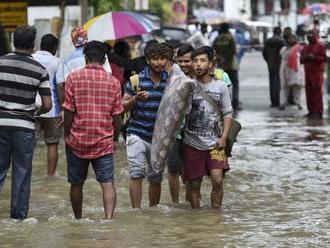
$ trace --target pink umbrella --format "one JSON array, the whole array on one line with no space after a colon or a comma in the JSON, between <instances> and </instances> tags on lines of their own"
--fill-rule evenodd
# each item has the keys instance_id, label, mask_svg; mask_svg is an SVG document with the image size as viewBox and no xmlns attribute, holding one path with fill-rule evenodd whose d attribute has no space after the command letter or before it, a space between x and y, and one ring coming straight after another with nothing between
<instances>
[{"instance_id":1,"label":"pink umbrella","mask_svg":"<svg viewBox=\"0 0 330 248\"><path fill-rule=\"evenodd\" d=\"M151 32L152 31L159 28L152 22L147 18L140 14L132 12L108 12L108 13L95 17L90 20L84 25L84 29L87 31L89 40L99 40L103 41L108 40L114 40L131 36L133 36Z\"/></svg>"},{"instance_id":2,"label":"pink umbrella","mask_svg":"<svg viewBox=\"0 0 330 248\"><path fill-rule=\"evenodd\" d=\"M317 3L306 6L304 9L302 9L301 13L304 15L312 15L326 13L330 13L330 5L328 4Z\"/></svg>"}]
</instances>

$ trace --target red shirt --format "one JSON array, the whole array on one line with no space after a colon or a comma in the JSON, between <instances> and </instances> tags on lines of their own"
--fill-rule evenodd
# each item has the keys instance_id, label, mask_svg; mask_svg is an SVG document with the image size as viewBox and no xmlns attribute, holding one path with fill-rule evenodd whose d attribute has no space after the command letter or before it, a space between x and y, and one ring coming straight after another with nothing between
<instances>
[{"instance_id":1,"label":"red shirt","mask_svg":"<svg viewBox=\"0 0 330 248\"><path fill-rule=\"evenodd\" d=\"M308 73L323 72L324 70L324 65L327 59L326 50L325 46L321 43L321 42L317 41L313 44L310 44L305 46L302 51L301 60L304 65L305 69L305 72ZM310 54L314 55L315 59L312 61L308 61L307 62L306 57L309 53Z\"/></svg>"},{"instance_id":2,"label":"red shirt","mask_svg":"<svg viewBox=\"0 0 330 248\"><path fill-rule=\"evenodd\" d=\"M94 159L114 152L114 148L113 141L114 133L112 116L121 114L123 110L120 84L118 80L106 72L101 65L89 64L82 69L72 73L68 77L65 84L65 98L63 106L67 111L74 113L73 121L70 130L66 143L73 151L76 156L85 159Z\"/></svg>"}]
</instances>

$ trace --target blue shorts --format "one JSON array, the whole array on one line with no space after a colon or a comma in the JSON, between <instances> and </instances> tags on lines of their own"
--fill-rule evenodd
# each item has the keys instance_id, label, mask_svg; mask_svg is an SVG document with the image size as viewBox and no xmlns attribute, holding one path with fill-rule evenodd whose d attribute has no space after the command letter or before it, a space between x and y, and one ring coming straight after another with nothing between
<instances>
[{"instance_id":1,"label":"blue shorts","mask_svg":"<svg viewBox=\"0 0 330 248\"><path fill-rule=\"evenodd\" d=\"M68 146L66 146L67 170L68 182L72 184L80 184L85 181L87 177L89 164L92 163L92 164L97 181L101 183L114 182L114 167L113 154L109 154L98 158L89 160L90 159L83 159L76 156Z\"/></svg>"}]
</instances>

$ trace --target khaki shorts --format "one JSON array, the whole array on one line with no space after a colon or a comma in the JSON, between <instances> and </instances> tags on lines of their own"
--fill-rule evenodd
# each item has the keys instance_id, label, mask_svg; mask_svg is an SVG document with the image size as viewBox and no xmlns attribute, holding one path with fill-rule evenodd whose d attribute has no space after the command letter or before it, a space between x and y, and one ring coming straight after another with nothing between
<instances>
[{"instance_id":1,"label":"khaki shorts","mask_svg":"<svg viewBox=\"0 0 330 248\"><path fill-rule=\"evenodd\" d=\"M35 140L37 141L41 135L41 134L43 130L44 136L44 140L46 144L58 144L60 141L62 134L62 127L58 127L58 118L45 118L39 117L35 119L35 132L36 130Z\"/></svg>"},{"instance_id":2,"label":"khaki shorts","mask_svg":"<svg viewBox=\"0 0 330 248\"><path fill-rule=\"evenodd\" d=\"M157 184L161 184L163 178L162 173L158 173L153 170L151 166L150 156L150 152L151 144L143 140L139 136L132 134L128 134L126 140L127 153L127 157L129 165L129 174L132 179L140 178L144 178L147 176L149 182Z\"/></svg>"}]
</instances>

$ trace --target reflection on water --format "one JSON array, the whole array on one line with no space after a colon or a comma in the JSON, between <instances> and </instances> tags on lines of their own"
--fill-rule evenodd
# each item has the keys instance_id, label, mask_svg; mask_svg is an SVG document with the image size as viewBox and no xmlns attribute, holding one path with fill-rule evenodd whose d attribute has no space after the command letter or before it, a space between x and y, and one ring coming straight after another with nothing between
<instances>
[{"instance_id":1,"label":"reflection on water","mask_svg":"<svg viewBox=\"0 0 330 248\"><path fill-rule=\"evenodd\" d=\"M114 221L102 221L103 213L101 190L92 173L86 182L84 192L83 219L78 221L73 219L68 193L70 188L66 180L66 174L63 145L61 147L58 175L53 178L46 177L46 149L41 143L37 146L34 160L32 192L29 218L24 223L8 219L10 199L10 173L0 199L0 233L1 247L149 247L157 246L180 247L329 247L330 243L330 182L329 178L330 172L329 164L330 158L330 127L327 122L313 126L300 117L276 116L262 112L243 111L238 117L244 127L234 151L234 155L231 161L232 170L228 173L225 184L224 208L219 212L210 209L209 197L211 186L209 179L205 178L202 190L203 206L202 210L192 211L187 203L183 203L178 206L171 205L167 181L163 182L161 205L148 210L146 197L147 187L144 187L144 208L140 210L131 210L128 194L128 171L124 147L121 143L120 151L116 156L116 183L118 195L118 200ZM183 187L179 198L184 199Z\"/></svg>"}]
</instances>

